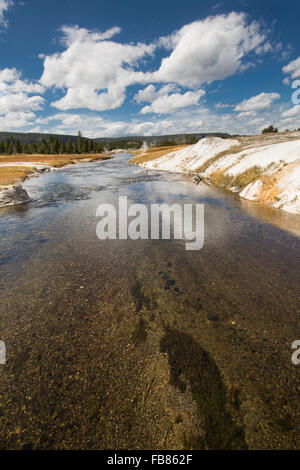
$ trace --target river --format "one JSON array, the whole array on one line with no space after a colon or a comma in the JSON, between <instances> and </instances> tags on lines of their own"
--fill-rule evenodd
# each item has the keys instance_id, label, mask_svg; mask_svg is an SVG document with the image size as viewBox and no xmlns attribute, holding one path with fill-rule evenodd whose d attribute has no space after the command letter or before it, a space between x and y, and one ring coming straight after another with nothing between
<instances>
[{"instance_id":1,"label":"river","mask_svg":"<svg viewBox=\"0 0 300 470\"><path fill-rule=\"evenodd\" d=\"M27 205L0 209L0 339L6 342L7 364L0 366L0 448L12 449L272 449L299 449L299 367L291 363L292 343L300 337L299 314L300 218L238 199L205 183L196 186L188 176L146 171L128 164L129 154L120 154L110 160L79 164L28 179L23 185L33 200ZM96 236L96 209L103 201L117 205L119 195L127 195L129 203L201 203L205 205L205 245L200 251L185 251L183 240L99 240Z\"/></svg>"}]
</instances>

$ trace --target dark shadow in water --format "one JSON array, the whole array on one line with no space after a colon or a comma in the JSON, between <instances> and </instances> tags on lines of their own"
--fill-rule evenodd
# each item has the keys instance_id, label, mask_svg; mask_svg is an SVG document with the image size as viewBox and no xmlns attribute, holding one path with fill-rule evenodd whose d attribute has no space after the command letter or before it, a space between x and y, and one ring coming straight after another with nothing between
<instances>
[{"instance_id":1,"label":"dark shadow in water","mask_svg":"<svg viewBox=\"0 0 300 470\"><path fill-rule=\"evenodd\" d=\"M236 424L233 419L227 408L227 391L220 374L218 367L209 354L195 341L189 335L167 327L165 330L165 334L160 343L161 352L167 353L170 367L171 377L170 381L173 386L177 388L184 393L186 389L186 383L189 383L192 394L197 403L200 416L204 420L205 428L205 437L198 435L194 435L185 437L185 448L196 449L247 449L243 428ZM238 399L236 399L235 407L237 412L239 408Z\"/></svg>"},{"instance_id":2,"label":"dark shadow in water","mask_svg":"<svg viewBox=\"0 0 300 470\"><path fill-rule=\"evenodd\" d=\"M142 286L138 279L136 279L133 274L132 278L131 287L131 288L130 292L135 306L136 313L139 313L144 306L146 309L151 311L157 307L156 303L154 299L151 299L144 295L143 291L142 290Z\"/></svg>"}]
</instances>

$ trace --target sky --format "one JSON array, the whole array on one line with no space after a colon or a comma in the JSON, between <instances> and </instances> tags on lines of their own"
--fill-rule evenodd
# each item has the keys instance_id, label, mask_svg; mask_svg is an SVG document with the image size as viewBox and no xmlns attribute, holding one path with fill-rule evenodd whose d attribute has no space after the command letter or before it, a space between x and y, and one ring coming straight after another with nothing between
<instances>
[{"instance_id":1,"label":"sky","mask_svg":"<svg viewBox=\"0 0 300 470\"><path fill-rule=\"evenodd\" d=\"M226 132L233 134L254 134L271 124L282 130L300 128L300 41L299 30L300 2L296 0L223 0L155 0L147 1L37 0L0 0L0 131L75 134L80 130L85 137L113 137L135 135L163 135L179 133Z\"/></svg>"}]
</instances>

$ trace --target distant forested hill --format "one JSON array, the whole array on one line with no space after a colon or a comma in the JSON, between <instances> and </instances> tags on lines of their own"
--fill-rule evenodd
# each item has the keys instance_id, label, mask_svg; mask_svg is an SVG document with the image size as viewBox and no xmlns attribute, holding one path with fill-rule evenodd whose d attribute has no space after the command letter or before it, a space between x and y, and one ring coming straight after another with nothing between
<instances>
[{"instance_id":1,"label":"distant forested hill","mask_svg":"<svg viewBox=\"0 0 300 470\"><path fill-rule=\"evenodd\" d=\"M49 137L55 137L66 142L67 142L70 138L74 144L78 136L70 135L53 134L33 133L25 133L11 132L5 131L7 132L0 132L0 141L5 141L6 139L10 139L12 136L15 141L19 140L18 141L22 144L27 143L37 143L42 142L43 139L48 140L51 138Z\"/></svg>"},{"instance_id":2,"label":"distant forested hill","mask_svg":"<svg viewBox=\"0 0 300 470\"><path fill-rule=\"evenodd\" d=\"M85 140L92 140L95 142L100 142L107 146L107 147L118 148L118 145L123 148L132 146L135 147L141 146L144 141L150 146L159 145L186 144L193 144L201 138L208 136L216 136L224 138L232 137L228 134L224 133L198 133L196 134L177 134L158 136L138 136L116 137L87 139ZM34 143L38 144L44 140L48 141L51 137L55 137L58 140L66 143L71 140L74 145L76 143L78 136L74 135L49 134L37 133L0 132L0 141L5 141L13 137L14 141L18 141L22 144L28 143L29 144Z\"/></svg>"},{"instance_id":3,"label":"distant forested hill","mask_svg":"<svg viewBox=\"0 0 300 470\"><path fill-rule=\"evenodd\" d=\"M154 146L180 144L192 144L196 143L199 139L210 136L225 138L231 137L231 135L226 133L196 133L192 134L175 134L156 136L133 136L110 138L95 138L94 141L99 141L105 144L106 143L112 142L116 143L124 141L133 142L146 142L149 146Z\"/></svg>"}]
</instances>

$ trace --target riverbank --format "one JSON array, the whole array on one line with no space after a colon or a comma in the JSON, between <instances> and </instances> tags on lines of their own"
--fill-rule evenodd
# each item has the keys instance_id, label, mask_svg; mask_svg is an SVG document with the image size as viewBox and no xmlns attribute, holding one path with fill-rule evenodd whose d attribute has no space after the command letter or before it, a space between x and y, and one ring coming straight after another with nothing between
<instances>
[{"instance_id":1,"label":"riverbank","mask_svg":"<svg viewBox=\"0 0 300 470\"><path fill-rule=\"evenodd\" d=\"M112 158L107 154L98 154L50 155L34 154L30 155L20 154L21 155L0 156L0 207L11 205L15 205L29 201L30 199L26 191L22 188L21 183L27 178L44 172L74 164L106 159Z\"/></svg>"},{"instance_id":2,"label":"riverbank","mask_svg":"<svg viewBox=\"0 0 300 470\"><path fill-rule=\"evenodd\" d=\"M238 194L242 198L272 206L293 214L300 214L300 132L287 132L283 133L254 136L239 137L232 139L223 139L216 137L203 138L197 143L179 150L170 151L158 156L155 148L134 157L130 162L151 169L179 173L196 174L217 186Z\"/></svg>"}]
</instances>

